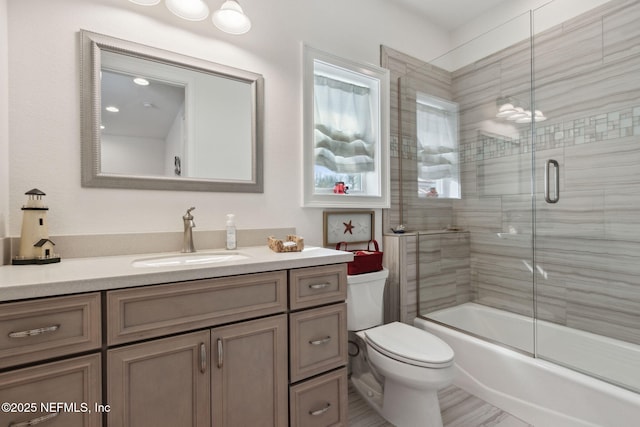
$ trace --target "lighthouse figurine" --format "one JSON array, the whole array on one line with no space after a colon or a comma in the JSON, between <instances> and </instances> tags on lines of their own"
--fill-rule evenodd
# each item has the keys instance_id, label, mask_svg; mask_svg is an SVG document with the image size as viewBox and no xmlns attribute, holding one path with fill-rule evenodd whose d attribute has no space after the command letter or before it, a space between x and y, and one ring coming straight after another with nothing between
<instances>
[{"instance_id":1,"label":"lighthouse figurine","mask_svg":"<svg viewBox=\"0 0 640 427\"><path fill-rule=\"evenodd\" d=\"M12 264L16 265L35 264L47 264L60 262L60 257L54 253L54 243L49 239L46 215L48 208L44 206L42 199L45 193L37 189L33 189L25 193L28 197L27 204L22 207L23 213L23 218L19 251L19 255L13 258Z\"/></svg>"}]
</instances>

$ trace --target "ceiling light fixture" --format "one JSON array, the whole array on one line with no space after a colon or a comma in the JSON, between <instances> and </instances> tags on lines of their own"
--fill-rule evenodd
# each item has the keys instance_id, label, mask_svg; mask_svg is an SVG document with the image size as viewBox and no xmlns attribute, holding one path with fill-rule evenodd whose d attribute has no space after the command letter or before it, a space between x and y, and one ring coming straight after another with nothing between
<instances>
[{"instance_id":1,"label":"ceiling light fixture","mask_svg":"<svg viewBox=\"0 0 640 427\"><path fill-rule=\"evenodd\" d=\"M195 21L200 21L206 19L209 15L209 7L201 0L165 0L165 3L168 9L177 16L186 20Z\"/></svg>"},{"instance_id":2,"label":"ceiling light fixture","mask_svg":"<svg viewBox=\"0 0 640 427\"><path fill-rule=\"evenodd\" d=\"M147 6L151 6L156 5L161 1L159 0L128 0L131 1L133 3L140 5Z\"/></svg>"},{"instance_id":3,"label":"ceiling light fixture","mask_svg":"<svg viewBox=\"0 0 640 427\"><path fill-rule=\"evenodd\" d=\"M515 121L519 119L523 118L527 115L525 111L522 107L516 107L511 115L507 116L506 119L510 121Z\"/></svg>"},{"instance_id":4,"label":"ceiling light fixture","mask_svg":"<svg viewBox=\"0 0 640 427\"><path fill-rule=\"evenodd\" d=\"M243 34L249 31L251 27L251 22L247 15L244 14L243 10L237 1L233 0L227 0L222 4L221 8L213 13L212 20L215 26L226 33L237 35Z\"/></svg>"},{"instance_id":5,"label":"ceiling light fixture","mask_svg":"<svg viewBox=\"0 0 640 427\"><path fill-rule=\"evenodd\" d=\"M499 107L498 114L497 112L496 117L503 118L505 118L515 113L515 108L513 104L509 103L505 103Z\"/></svg>"},{"instance_id":6,"label":"ceiling light fixture","mask_svg":"<svg viewBox=\"0 0 640 427\"><path fill-rule=\"evenodd\" d=\"M143 86L147 86L150 84L148 80L144 78L140 77L138 77L133 79L133 82L138 85Z\"/></svg>"},{"instance_id":7,"label":"ceiling light fixture","mask_svg":"<svg viewBox=\"0 0 640 427\"><path fill-rule=\"evenodd\" d=\"M499 98L497 102L498 106L498 111L496 115L497 118L505 119L520 124L527 123L531 123L532 121L539 122L547 120L547 117L539 110L535 110L534 113L521 107L515 107L519 103L514 99L509 97L507 98Z\"/></svg>"},{"instance_id":8,"label":"ceiling light fixture","mask_svg":"<svg viewBox=\"0 0 640 427\"><path fill-rule=\"evenodd\" d=\"M213 13L212 20L213 24L219 29L227 33L237 35L247 33L251 28L251 21L245 13L237 0L226 0L217 11ZM166 7L175 15L186 20L195 21L200 21L206 19L209 15L209 8L203 0L165 0ZM157 5L161 0L128 0L136 5L148 6Z\"/></svg>"}]
</instances>

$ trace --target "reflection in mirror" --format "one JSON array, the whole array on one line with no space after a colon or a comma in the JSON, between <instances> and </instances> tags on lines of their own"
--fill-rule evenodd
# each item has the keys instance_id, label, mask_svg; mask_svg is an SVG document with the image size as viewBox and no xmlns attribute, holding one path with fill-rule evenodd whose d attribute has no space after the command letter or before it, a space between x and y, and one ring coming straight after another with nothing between
<instances>
[{"instance_id":1,"label":"reflection in mirror","mask_svg":"<svg viewBox=\"0 0 640 427\"><path fill-rule=\"evenodd\" d=\"M83 186L101 187L217 191L262 192L262 134L263 80L260 75L98 34L81 31L82 99Z\"/></svg>"},{"instance_id":2,"label":"reflection in mirror","mask_svg":"<svg viewBox=\"0 0 640 427\"><path fill-rule=\"evenodd\" d=\"M101 113L101 172L110 174L182 176L182 170L168 167L173 164L173 156L182 159L185 153L184 122L185 85L157 80L147 77L141 77L141 73L129 74L109 70L107 63L108 53L103 51L103 59L101 85Z\"/></svg>"},{"instance_id":3,"label":"reflection in mirror","mask_svg":"<svg viewBox=\"0 0 640 427\"><path fill-rule=\"evenodd\" d=\"M305 81L304 94L305 125L304 206L339 207L389 207L388 189L389 184L388 167L388 105L389 71L377 67L356 63L304 46L304 77Z\"/></svg>"}]
</instances>

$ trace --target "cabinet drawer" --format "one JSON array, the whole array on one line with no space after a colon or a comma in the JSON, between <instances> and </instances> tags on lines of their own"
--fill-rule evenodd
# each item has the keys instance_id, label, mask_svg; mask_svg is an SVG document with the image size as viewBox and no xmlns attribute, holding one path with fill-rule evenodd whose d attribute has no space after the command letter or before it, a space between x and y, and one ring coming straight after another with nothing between
<instances>
[{"instance_id":1,"label":"cabinet drawer","mask_svg":"<svg viewBox=\"0 0 640 427\"><path fill-rule=\"evenodd\" d=\"M346 304L342 303L290 314L290 374L291 382L295 382L337 367L347 365L347 341Z\"/></svg>"},{"instance_id":2,"label":"cabinet drawer","mask_svg":"<svg viewBox=\"0 0 640 427\"><path fill-rule=\"evenodd\" d=\"M291 427L348 426L348 401L347 368L342 368L332 372L295 385L290 388L290 413Z\"/></svg>"},{"instance_id":3,"label":"cabinet drawer","mask_svg":"<svg viewBox=\"0 0 640 427\"><path fill-rule=\"evenodd\" d=\"M107 295L108 317L108 344L112 345L236 321L277 313L285 312L287 303L286 288L286 272L281 271L202 280L111 291Z\"/></svg>"},{"instance_id":4,"label":"cabinet drawer","mask_svg":"<svg viewBox=\"0 0 640 427\"><path fill-rule=\"evenodd\" d=\"M99 348L101 343L100 293L86 294L42 299L2 304L0 308L0 368L37 361Z\"/></svg>"},{"instance_id":5,"label":"cabinet drawer","mask_svg":"<svg viewBox=\"0 0 640 427\"><path fill-rule=\"evenodd\" d=\"M102 413L96 406L102 403L101 394L101 361L99 353L24 369L20 369L0 374L0 394L2 402L27 405L12 411L0 411L0 426L27 426L39 424L49 427L96 427L101 425ZM47 409L40 404L59 403L67 406L50 405Z\"/></svg>"},{"instance_id":6,"label":"cabinet drawer","mask_svg":"<svg viewBox=\"0 0 640 427\"><path fill-rule=\"evenodd\" d=\"M316 267L312 267L290 270L289 274L290 284L290 309L295 310L335 302L340 302L346 300L347 292L346 282L347 278L347 268L346 264L336 264Z\"/></svg>"}]
</instances>

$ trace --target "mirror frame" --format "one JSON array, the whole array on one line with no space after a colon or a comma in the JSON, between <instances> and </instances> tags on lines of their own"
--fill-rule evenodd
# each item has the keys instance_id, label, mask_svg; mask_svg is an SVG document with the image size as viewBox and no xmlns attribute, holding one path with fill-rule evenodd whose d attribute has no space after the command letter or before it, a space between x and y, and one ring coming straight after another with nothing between
<instances>
[{"instance_id":1,"label":"mirror frame","mask_svg":"<svg viewBox=\"0 0 640 427\"><path fill-rule=\"evenodd\" d=\"M161 190L263 193L263 132L264 110L264 80L262 75L216 63L84 30L80 30L81 130L81 182L84 187ZM229 180L186 177L141 176L105 173L101 171L101 142L100 135L101 99L101 86L100 82L101 60L100 54L102 50L181 67L247 83L251 87L252 95L252 178L248 180Z\"/></svg>"},{"instance_id":2,"label":"mirror frame","mask_svg":"<svg viewBox=\"0 0 640 427\"><path fill-rule=\"evenodd\" d=\"M303 126L304 130L303 145L303 207L344 208L390 208L390 149L389 145L390 139L389 127L390 115L390 70L370 64L345 59L303 44ZM315 168L314 149L315 145L314 132L315 126L314 111L314 74L316 61L327 64L364 77L377 81L379 85L379 108L377 112L379 123L379 138L375 160L377 174L376 178L380 191L380 195L359 195L349 196L334 194L315 194Z\"/></svg>"}]
</instances>

